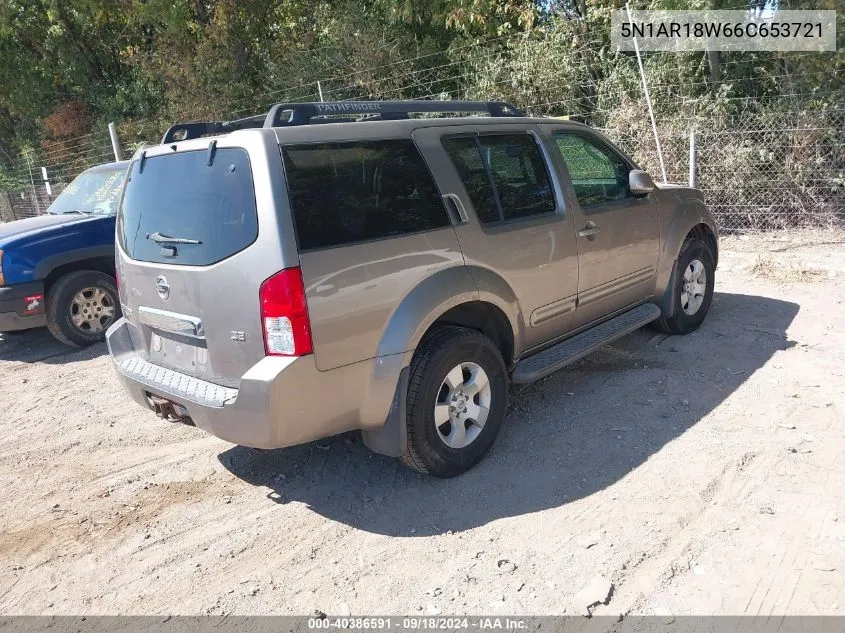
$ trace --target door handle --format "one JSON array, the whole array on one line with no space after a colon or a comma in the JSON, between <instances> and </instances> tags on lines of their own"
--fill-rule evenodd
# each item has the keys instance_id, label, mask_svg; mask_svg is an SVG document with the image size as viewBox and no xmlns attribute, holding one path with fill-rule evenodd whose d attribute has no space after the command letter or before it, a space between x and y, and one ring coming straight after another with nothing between
<instances>
[{"instance_id":1,"label":"door handle","mask_svg":"<svg viewBox=\"0 0 845 633\"><path fill-rule=\"evenodd\" d=\"M446 205L447 210L453 225L465 224L468 220L466 212L460 199L456 194L444 194L442 197Z\"/></svg>"},{"instance_id":2,"label":"door handle","mask_svg":"<svg viewBox=\"0 0 845 633\"><path fill-rule=\"evenodd\" d=\"M584 228L577 233L581 237L586 237L590 238L595 236L600 230L598 226L592 221L588 221Z\"/></svg>"}]
</instances>

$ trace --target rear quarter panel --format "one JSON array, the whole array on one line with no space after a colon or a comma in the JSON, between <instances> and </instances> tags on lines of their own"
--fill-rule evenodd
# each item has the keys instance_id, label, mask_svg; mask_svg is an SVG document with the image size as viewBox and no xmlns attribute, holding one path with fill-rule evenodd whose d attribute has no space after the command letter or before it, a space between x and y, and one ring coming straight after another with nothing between
<instances>
[{"instance_id":1,"label":"rear quarter panel","mask_svg":"<svg viewBox=\"0 0 845 633\"><path fill-rule=\"evenodd\" d=\"M378 356L403 353L409 349L414 332L432 309L436 309L440 297L451 292L475 293L475 288L468 275L452 227L444 229L372 242L302 253L300 258L318 369L327 370ZM455 277L463 280L456 284Z\"/></svg>"}]
</instances>

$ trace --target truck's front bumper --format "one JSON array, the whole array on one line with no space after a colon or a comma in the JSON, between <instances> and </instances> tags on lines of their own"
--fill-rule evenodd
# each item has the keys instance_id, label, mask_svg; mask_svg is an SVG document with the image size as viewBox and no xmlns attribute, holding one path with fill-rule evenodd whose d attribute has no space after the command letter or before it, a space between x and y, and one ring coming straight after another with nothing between
<instances>
[{"instance_id":1,"label":"truck's front bumper","mask_svg":"<svg viewBox=\"0 0 845 633\"><path fill-rule=\"evenodd\" d=\"M237 389L216 384L148 362L133 346L130 330L134 326L122 317L105 334L116 371L132 399L148 409L156 409L155 397L166 399L184 409L196 426L222 439L238 444L259 448L279 448L307 442L355 429L374 429L384 425L398 378L400 358L388 364L373 359L327 371L318 370L313 355L298 357L265 357L254 365L241 377Z\"/></svg>"},{"instance_id":2,"label":"truck's front bumper","mask_svg":"<svg viewBox=\"0 0 845 633\"><path fill-rule=\"evenodd\" d=\"M44 285L42 281L0 287L0 332L14 331L46 326L45 306Z\"/></svg>"}]
</instances>

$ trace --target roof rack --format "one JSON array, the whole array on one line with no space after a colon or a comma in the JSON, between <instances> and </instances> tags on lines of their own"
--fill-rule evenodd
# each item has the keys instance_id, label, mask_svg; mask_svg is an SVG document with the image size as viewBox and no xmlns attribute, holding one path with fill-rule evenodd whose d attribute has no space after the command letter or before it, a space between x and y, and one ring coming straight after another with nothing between
<instances>
[{"instance_id":1,"label":"roof rack","mask_svg":"<svg viewBox=\"0 0 845 633\"><path fill-rule=\"evenodd\" d=\"M509 103L498 101L456 101L412 100L386 101L361 101L282 103L274 105L266 115L259 115L231 121L177 123L167 130L162 140L162 144L220 134L243 129L281 127L345 121L350 119L340 117L359 116L361 120L392 120L407 119L411 113L438 113L483 112L492 117L519 117L523 115L521 111Z\"/></svg>"}]
</instances>

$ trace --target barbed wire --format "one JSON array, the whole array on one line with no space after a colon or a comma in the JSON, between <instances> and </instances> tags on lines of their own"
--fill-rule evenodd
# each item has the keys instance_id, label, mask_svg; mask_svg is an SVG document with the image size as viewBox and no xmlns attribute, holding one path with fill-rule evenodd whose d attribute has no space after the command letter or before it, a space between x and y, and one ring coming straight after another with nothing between
<instances>
[{"instance_id":1,"label":"barbed wire","mask_svg":"<svg viewBox=\"0 0 845 633\"><path fill-rule=\"evenodd\" d=\"M396 66L400 64L409 64L440 55L450 55L462 50L478 48L482 46L487 46L496 42L513 39L519 37L525 37L524 33L511 33L494 37L479 42L475 42L460 46L393 61L389 63L375 66L339 75L324 77L318 81L327 82L335 80L346 79L350 77L369 73L379 70ZM257 98L263 99L268 96L282 94L298 88L315 85L316 81L311 81L270 91L255 97L245 97L234 101L229 104L230 108L246 101L253 101Z\"/></svg>"},{"instance_id":2,"label":"barbed wire","mask_svg":"<svg viewBox=\"0 0 845 633\"><path fill-rule=\"evenodd\" d=\"M654 99L675 100L676 113L669 117L658 116L657 126L669 176L685 182L689 169L689 133L696 129L697 149L695 166L697 183L724 231L744 231L797 226L845 226L845 110L840 89L766 94L765 88L796 76L787 72L766 74L752 67L749 75L723 83L759 83L762 94L758 96L731 96L729 92L715 95L705 68L701 79L674 81L658 74L648 85ZM529 114L561 113L596 126L652 173L657 173L656 148L642 99L642 86L636 74L623 75L623 82L604 82L598 94L588 94L596 85L584 60L532 77L532 55L523 60L506 59L501 49L483 50L483 45L524 35L511 35L444 51L438 51L323 79L323 96L338 96L340 100L397 98L512 98ZM54 139L8 166L5 173L17 181L20 187L0 192L0 220L42 213L50 202L40 169L46 166L55 198L65 184L88 166L114 160L108 133L97 131L67 139ZM316 100L315 81L261 93L231 103L272 104L273 96L284 95L284 101ZM778 118L765 119L744 105L752 101L776 103L786 104ZM839 76L845 68L805 69L801 78ZM435 58L442 55L443 62L419 69L412 66L420 60ZM736 106L716 114L709 109L716 101ZM726 68L750 63L746 60L724 60L720 64ZM590 40L576 50L570 61L596 44ZM648 62L665 53L654 52L644 55L648 74ZM523 81L515 82L512 70L521 69ZM489 72L489 78L479 83L479 73ZM299 87L312 91L294 96ZM564 89L565 98L553 98Z\"/></svg>"}]
</instances>

